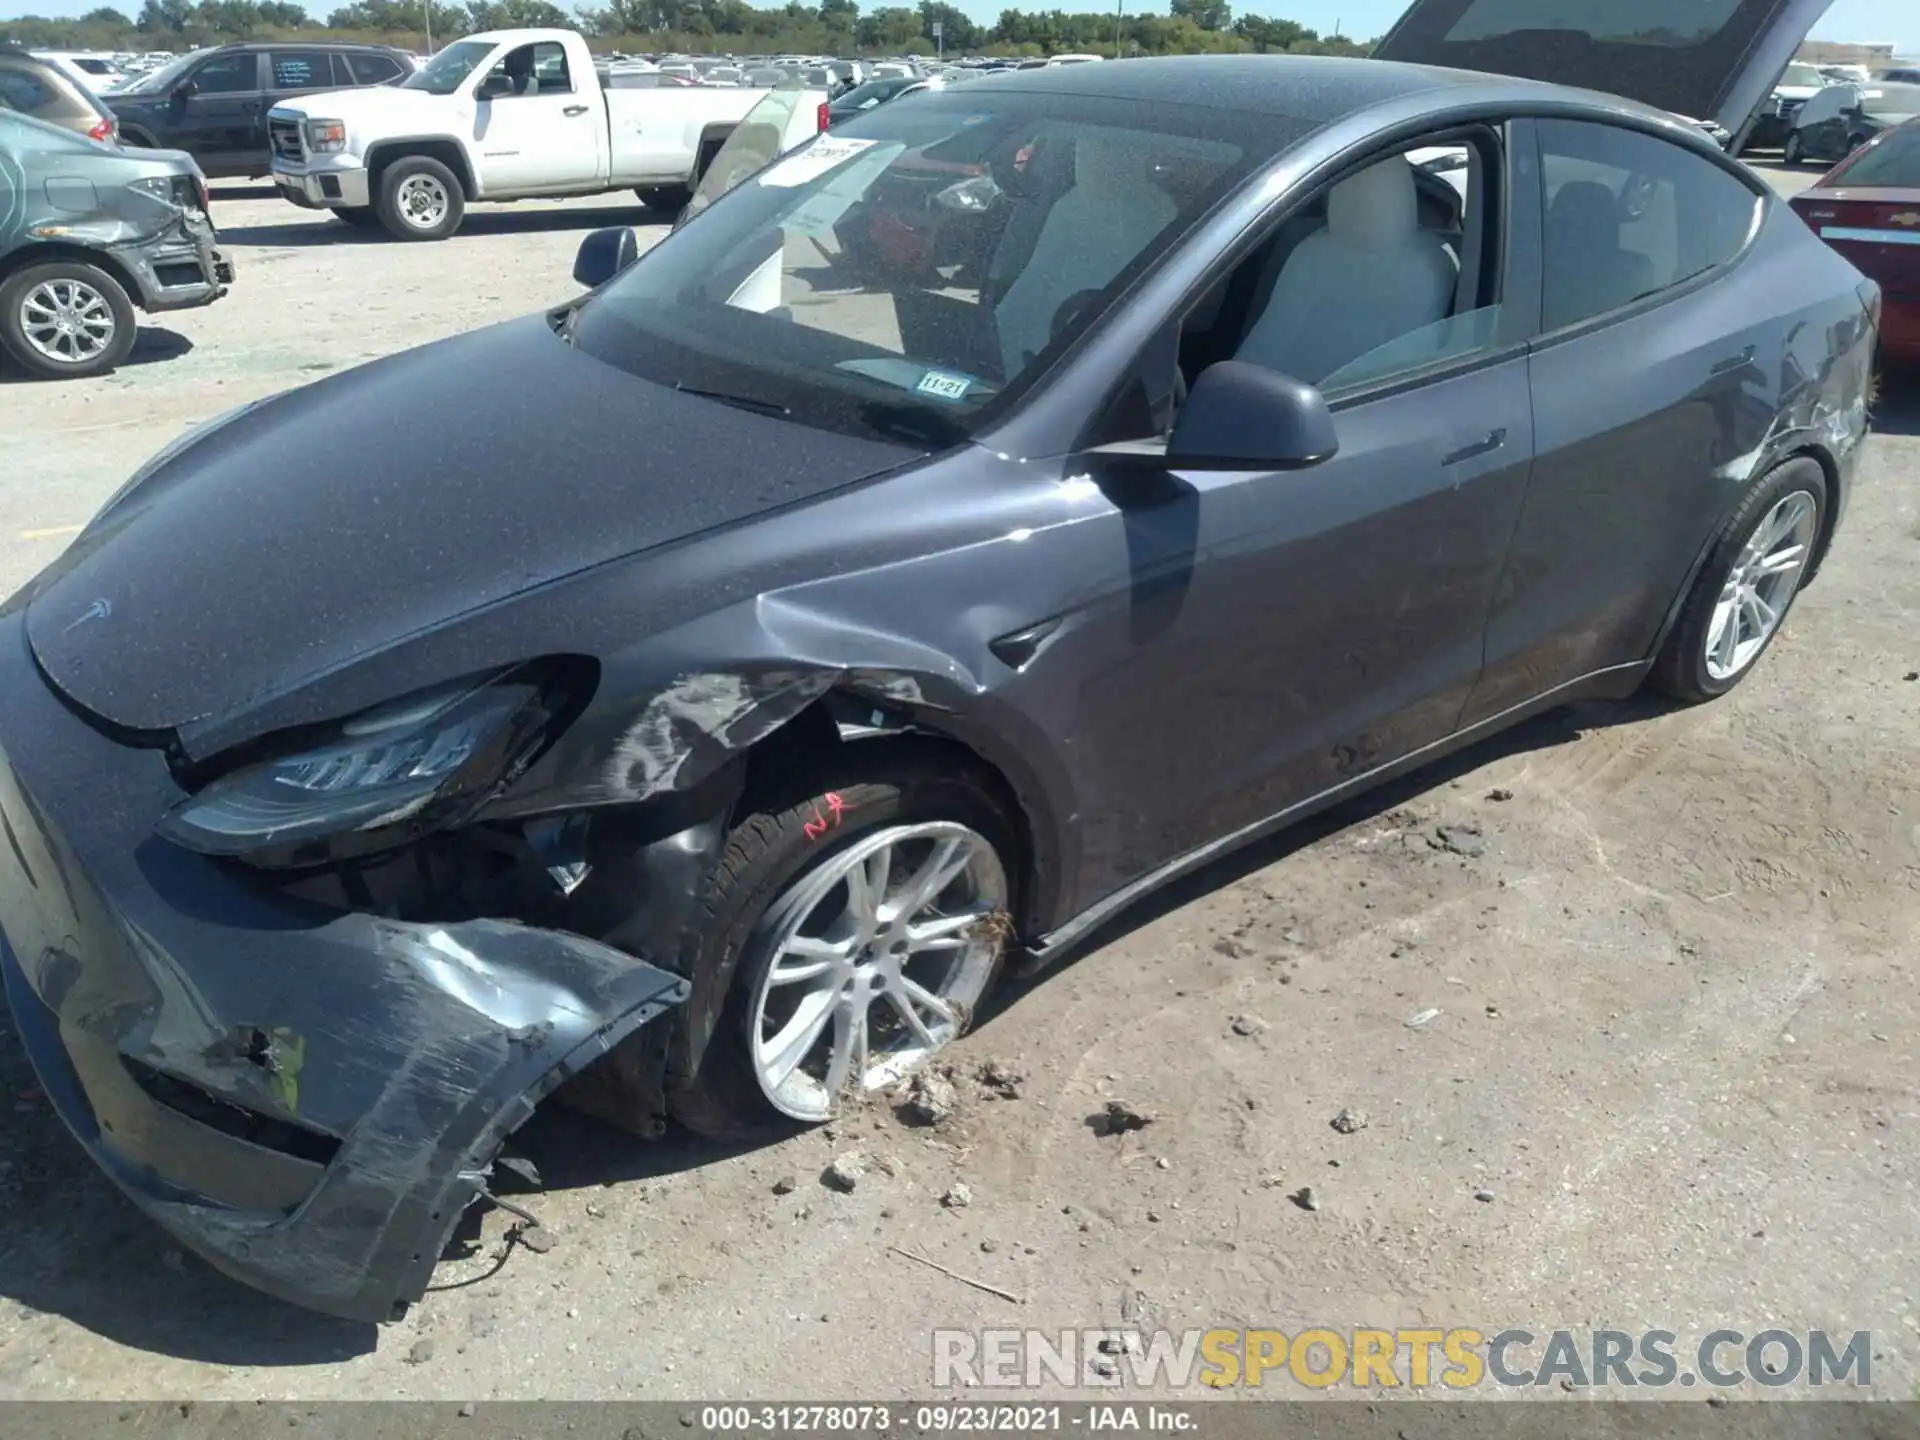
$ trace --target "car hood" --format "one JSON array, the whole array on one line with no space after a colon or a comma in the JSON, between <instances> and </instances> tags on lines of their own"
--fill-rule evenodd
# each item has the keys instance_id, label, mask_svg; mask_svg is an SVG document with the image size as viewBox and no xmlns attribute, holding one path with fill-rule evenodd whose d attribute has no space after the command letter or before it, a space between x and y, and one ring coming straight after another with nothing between
<instances>
[{"instance_id":1,"label":"car hood","mask_svg":"<svg viewBox=\"0 0 1920 1440\"><path fill-rule=\"evenodd\" d=\"M1738 0L1734 5L1695 8L1729 12L1724 19L1680 33L1674 28L1673 5L1655 0L1559 0L1552 5L1497 3L1493 0L1416 0L1373 52L1375 58L1489 72L1617 94L1683 116L1714 122L1737 137L1764 104L1812 27L1830 7L1832 0ZM1530 29L1526 17L1540 17Z\"/></svg>"},{"instance_id":2,"label":"car hood","mask_svg":"<svg viewBox=\"0 0 1920 1440\"><path fill-rule=\"evenodd\" d=\"M556 579L848 485L920 453L740 411L642 380L572 348L539 315L409 351L268 400L162 459L105 508L31 594L28 631L43 672L74 702L116 726L158 732L242 710L458 617Z\"/></svg>"},{"instance_id":3,"label":"car hood","mask_svg":"<svg viewBox=\"0 0 1920 1440\"><path fill-rule=\"evenodd\" d=\"M442 129L474 107L470 97L459 95L436 95L424 90L407 90L391 84L352 89L318 92L276 102L271 111L292 116L340 120L347 126L349 144L353 142L355 125L438 124Z\"/></svg>"}]
</instances>

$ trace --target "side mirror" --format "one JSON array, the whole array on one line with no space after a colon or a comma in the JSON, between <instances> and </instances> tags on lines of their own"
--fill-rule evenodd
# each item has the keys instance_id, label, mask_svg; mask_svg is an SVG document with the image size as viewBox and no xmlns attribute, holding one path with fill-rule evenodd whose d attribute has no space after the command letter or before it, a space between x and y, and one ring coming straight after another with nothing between
<instances>
[{"instance_id":1,"label":"side mirror","mask_svg":"<svg viewBox=\"0 0 1920 1440\"><path fill-rule=\"evenodd\" d=\"M508 96L513 93L513 81L507 77L499 75L489 75L482 80L476 91L476 101L488 101Z\"/></svg>"},{"instance_id":2,"label":"side mirror","mask_svg":"<svg viewBox=\"0 0 1920 1440\"><path fill-rule=\"evenodd\" d=\"M634 263L638 257L637 239L633 230L627 227L610 227L591 232L581 242L573 269L573 277L577 283L589 288L596 288L608 282Z\"/></svg>"},{"instance_id":3,"label":"side mirror","mask_svg":"<svg viewBox=\"0 0 1920 1440\"><path fill-rule=\"evenodd\" d=\"M171 91L170 98L176 101L183 101L191 97L197 90L196 82L190 77L177 83Z\"/></svg>"},{"instance_id":4,"label":"side mirror","mask_svg":"<svg viewBox=\"0 0 1920 1440\"><path fill-rule=\"evenodd\" d=\"M1324 397L1316 388L1274 371L1241 361L1219 361L1198 375L1179 413L1165 452L1169 468L1232 470L1298 469L1320 464L1338 452L1338 441L1333 419Z\"/></svg>"}]
</instances>

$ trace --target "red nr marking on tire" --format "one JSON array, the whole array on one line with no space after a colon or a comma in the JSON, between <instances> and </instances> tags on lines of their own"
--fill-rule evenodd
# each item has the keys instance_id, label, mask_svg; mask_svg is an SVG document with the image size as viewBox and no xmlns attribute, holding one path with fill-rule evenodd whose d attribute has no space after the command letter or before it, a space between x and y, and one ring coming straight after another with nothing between
<instances>
[{"instance_id":1,"label":"red nr marking on tire","mask_svg":"<svg viewBox=\"0 0 1920 1440\"><path fill-rule=\"evenodd\" d=\"M844 814L851 808L837 792L828 792L821 801L813 802L813 817L803 823L803 830L808 839L817 841L839 825Z\"/></svg>"}]
</instances>

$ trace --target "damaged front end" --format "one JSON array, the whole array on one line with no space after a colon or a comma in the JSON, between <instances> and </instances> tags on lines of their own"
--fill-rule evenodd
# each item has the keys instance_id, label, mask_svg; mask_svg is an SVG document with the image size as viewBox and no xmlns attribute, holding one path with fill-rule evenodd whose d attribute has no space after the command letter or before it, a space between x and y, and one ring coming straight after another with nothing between
<instances>
[{"instance_id":1,"label":"damaged front end","mask_svg":"<svg viewBox=\"0 0 1920 1440\"><path fill-rule=\"evenodd\" d=\"M686 996L683 981L622 951L565 931L462 915L397 918L311 899L280 878L158 838L153 823L188 799L162 748L103 733L74 715L37 672L19 613L0 613L0 974L18 1031L48 1097L86 1150L146 1214L229 1275L300 1305L361 1321L389 1321L420 1297L460 1215L482 1192L501 1144L545 1096Z\"/></svg>"}]
</instances>

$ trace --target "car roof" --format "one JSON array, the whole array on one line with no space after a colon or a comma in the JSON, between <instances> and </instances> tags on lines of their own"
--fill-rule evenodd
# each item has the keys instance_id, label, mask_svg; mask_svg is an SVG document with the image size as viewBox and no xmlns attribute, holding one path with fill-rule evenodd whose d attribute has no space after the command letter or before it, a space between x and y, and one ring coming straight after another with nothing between
<instances>
[{"instance_id":1,"label":"car roof","mask_svg":"<svg viewBox=\"0 0 1920 1440\"><path fill-rule=\"evenodd\" d=\"M1579 100L1598 107L1672 120L1671 116L1623 97L1489 74L1365 58L1281 55L1209 55L1132 59L1119 63L995 71L969 84L968 95L993 89L1049 91L1149 104L1177 104L1243 110L1323 125L1364 109L1410 95L1471 87L1484 99L1538 100L1546 97Z\"/></svg>"}]
</instances>

